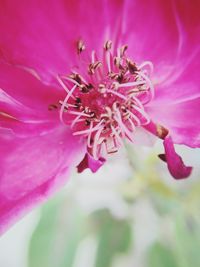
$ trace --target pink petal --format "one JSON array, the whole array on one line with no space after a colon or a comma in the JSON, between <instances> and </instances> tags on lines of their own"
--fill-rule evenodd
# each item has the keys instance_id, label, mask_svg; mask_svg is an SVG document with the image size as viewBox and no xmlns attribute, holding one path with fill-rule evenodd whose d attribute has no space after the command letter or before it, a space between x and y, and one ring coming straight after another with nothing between
<instances>
[{"instance_id":1,"label":"pink petal","mask_svg":"<svg viewBox=\"0 0 200 267\"><path fill-rule=\"evenodd\" d=\"M174 64L170 66L168 72L161 74L161 76L166 78L155 81L155 98L151 101L146 109L153 121L162 125L169 129L173 142L187 145L191 147L200 147L200 125L199 121L200 107L200 74L199 76L200 63L199 59L200 55L200 50L199 46L200 38L200 23L199 14L200 2L198 1L191 4L189 1L176 1L174 6L175 16L179 30L180 46Z\"/></svg>"},{"instance_id":2,"label":"pink petal","mask_svg":"<svg viewBox=\"0 0 200 267\"><path fill-rule=\"evenodd\" d=\"M199 16L200 2L196 0L192 2L185 0L168 1L156 0L152 1L142 0L137 0L133 1L129 0L125 2L123 10L124 20L121 38L121 42L129 44L129 51L131 51L131 57L136 61L141 62L145 60L149 60L153 62L155 68L154 77L157 81L163 79L171 71L173 66L179 61L182 56L187 54L188 59L190 55L188 52L188 44L194 46L198 39L199 41L199 29L200 31Z\"/></svg>"},{"instance_id":3,"label":"pink petal","mask_svg":"<svg viewBox=\"0 0 200 267\"><path fill-rule=\"evenodd\" d=\"M42 135L46 134L51 131L54 131L55 128L58 127L58 122L47 121L31 122L25 122L19 121L14 118L8 116L10 115L3 113L0 112L0 129L4 129L11 130L16 136L21 137L26 137Z\"/></svg>"},{"instance_id":4,"label":"pink petal","mask_svg":"<svg viewBox=\"0 0 200 267\"><path fill-rule=\"evenodd\" d=\"M173 143L171 137L168 135L164 140L164 142L165 154L163 154L159 155L161 159L167 162L168 168L172 176L176 179L182 179L186 178L191 174L192 168L193 167L188 167L184 165L184 163L181 158L175 151Z\"/></svg>"},{"instance_id":5,"label":"pink petal","mask_svg":"<svg viewBox=\"0 0 200 267\"><path fill-rule=\"evenodd\" d=\"M174 143L180 144L184 144L191 147L200 147L200 125L199 121L200 107L200 97L196 99L175 104L171 103L161 103L153 108L152 108L147 111L151 114L151 118L158 123L165 126L169 131Z\"/></svg>"},{"instance_id":6,"label":"pink petal","mask_svg":"<svg viewBox=\"0 0 200 267\"><path fill-rule=\"evenodd\" d=\"M152 60L156 68L155 77L158 78L163 75L163 68L166 72L171 71L171 65L174 64L182 53L182 49L189 41L192 45L195 41L195 36L199 36L199 0L194 0L192 4L188 0L164 1L159 0L151 1L144 0L110 1L91 1L87 0L81 1L49 1L48 5L39 1L20 1L20 3L16 3L11 0L1 4L0 17L0 23L2 26L0 30L0 54L7 60L14 63L34 68L43 78L50 79L49 75L54 75L58 73L67 73L72 66L76 65L76 56L75 49L77 40L83 39L90 51L94 49L98 50L103 44L105 40L110 39L114 42L116 46L126 43L129 45L129 50L132 58L137 61Z\"/></svg>"},{"instance_id":7,"label":"pink petal","mask_svg":"<svg viewBox=\"0 0 200 267\"><path fill-rule=\"evenodd\" d=\"M66 127L59 127L55 131L43 136L24 138L19 138L5 130L1 130L0 135L0 210L0 233L2 233L16 221L32 208L45 200L55 191L64 184L69 176L70 170L75 167L84 155L84 150L82 144L74 137L68 131Z\"/></svg>"},{"instance_id":8,"label":"pink petal","mask_svg":"<svg viewBox=\"0 0 200 267\"><path fill-rule=\"evenodd\" d=\"M66 93L62 88L44 85L40 80L26 70L18 67L14 67L5 63L0 60L0 101L6 105L6 102L10 107L15 105L16 113L18 109L22 119L25 119L30 113L37 118L42 118L40 117L48 118L52 116L49 112L48 108L50 104L56 104L60 100L64 98ZM23 113L20 111L24 108ZM30 119L30 117L27 118Z\"/></svg>"},{"instance_id":9,"label":"pink petal","mask_svg":"<svg viewBox=\"0 0 200 267\"><path fill-rule=\"evenodd\" d=\"M163 81L159 83L155 79L154 83L155 89L155 96L154 100L150 104L152 107L158 105L162 105L166 103L170 103L175 104L192 100L200 97L200 92L199 87L200 79L199 72L200 64L199 60L200 56L200 49L199 45L200 39L199 41L197 37L195 44L189 44L189 49L187 46L183 53L174 65L171 66L171 71L167 73L167 75ZM200 29L199 32L197 36L200 36Z\"/></svg>"},{"instance_id":10,"label":"pink petal","mask_svg":"<svg viewBox=\"0 0 200 267\"><path fill-rule=\"evenodd\" d=\"M56 104L65 97L65 93L63 89L53 87L44 85L41 81L25 70L0 62L0 127L11 129L17 134L26 135L34 135L40 133L44 133L49 130L51 130L59 124L59 115L57 110L51 111L49 109L50 105Z\"/></svg>"},{"instance_id":11,"label":"pink petal","mask_svg":"<svg viewBox=\"0 0 200 267\"><path fill-rule=\"evenodd\" d=\"M193 60L187 66L184 70L184 66L178 69L183 72L181 74L179 77L172 77L173 81L167 80L159 85L155 84L155 97L151 103L149 103L149 106L153 107L155 106L162 105L166 103L177 104L181 103L195 99L197 99L200 95L199 85L200 79L198 75L199 61L198 63ZM199 58L200 54L199 52L197 55L196 53L197 58ZM172 76L177 74L178 73L174 73Z\"/></svg>"},{"instance_id":12,"label":"pink petal","mask_svg":"<svg viewBox=\"0 0 200 267\"><path fill-rule=\"evenodd\" d=\"M47 2L36 0L27 1L23 0L18 2L10 0L1 3L0 16L0 53L3 58L10 62L33 68L48 81L51 77L60 73L68 73L72 66L76 64L77 55L76 50L76 42L81 39L85 40L87 48L91 51L103 45L105 39L109 33L115 33L115 27L110 28L112 24L117 24L118 18L121 11L121 1L117 1L113 0L108 2L94 0L94 1L87 0L83 1L67 1L61 0L57 1L51 0Z\"/></svg>"},{"instance_id":13,"label":"pink petal","mask_svg":"<svg viewBox=\"0 0 200 267\"><path fill-rule=\"evenodd\" d=\"M105 163L105 159L104 158L100 158L97 160L96 160L88 153L86 153L83 159L79 164L77 167L78 172L80 173L84 171L85 169L89 168L93 173L97 172L100 167Z\"/></svg>"}]
</instances>

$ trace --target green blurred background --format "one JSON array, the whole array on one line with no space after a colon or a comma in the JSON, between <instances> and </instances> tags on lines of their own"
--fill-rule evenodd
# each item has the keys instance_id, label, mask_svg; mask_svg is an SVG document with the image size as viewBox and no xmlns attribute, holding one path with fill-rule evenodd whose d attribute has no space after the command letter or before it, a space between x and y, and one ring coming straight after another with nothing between
<instances>
[{"instance_id":1,"label":"green blurred background","mask_svg":"<svg viewBox=\"0 0 200 267\"><path fill-rule=\"evenodd\" d=\"M186 162L195 166L192 177L187 180L176 181L167 173L165 164L159 161L156 155L161 149L159 145L153 149L147 148L134 148L129 147L116 155L96 174L91 174L89 170L79 175L74 173L65 187L46 203L36 209L17 224L0 239L0 267L191 267L200 267L200 169L199 164L200 150L192 150L178 147Z\"/></svg>"}]
</instances>

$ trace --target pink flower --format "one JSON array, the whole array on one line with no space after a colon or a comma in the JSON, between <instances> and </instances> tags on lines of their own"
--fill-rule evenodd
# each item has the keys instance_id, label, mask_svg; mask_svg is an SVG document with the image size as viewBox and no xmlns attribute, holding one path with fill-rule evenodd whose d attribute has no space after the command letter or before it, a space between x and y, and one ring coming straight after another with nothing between
<instances>
[{"instance_id":1,"label":"pink flower","mask_svg":"<svg viewBox=\"0 0 200 267\"><path fill-rule=\"evenodd\" d=\"M88 167L94 172L103 164L107 156L117 151L125 138L134 143L135 129L163 139L165 153L159 157L167 163L170 173L177 179L188 177L192 167L186 167L174 150L173 143L196 147L200 147L200 130L199 115L200 107L199 72L199 42L200 36L199 11L200 5L198 0L194 0L192 4L185 0L169 1L156 0L152 1L143 0L79 1L55 0L47 1L2 1L0 12L0 162L0 232L4 231L20 217L38 203L44 200L65 182L71 170L78 165L79 173Z\"/></svg>"}]
</instances>

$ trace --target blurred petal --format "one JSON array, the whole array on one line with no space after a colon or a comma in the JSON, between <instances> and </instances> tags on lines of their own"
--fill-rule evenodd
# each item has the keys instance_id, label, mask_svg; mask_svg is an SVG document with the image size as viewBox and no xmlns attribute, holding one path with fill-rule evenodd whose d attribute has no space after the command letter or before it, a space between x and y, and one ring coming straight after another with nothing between
<instances>
[{"instance_id":1,"label":"blurred petal","mask_svg":"<svg viewBox=\"0 0 200 267\"><path fill-rule=\"evenodd\" d=\"M80 142L78 143L77 139L67 132L66 127L62 128L60 127L55 131L43 136L28 138L18 138L14 135L8 132L1 130L0 139L0 144L1 148L0 153L0 233L2 233L11 225L33 207L47 199L51 194L64 184L67 179L72 168L76 166L83 156L83 148Z\"/></svg>"},{"instance_id":2,"label":"blurred petal","mask_svg":"<svg viewBox=\"0 0 200 267\"><path fill-rule=\"evenodd\" d=\"M77 56L76 49L76 42L82 38L86 44L87 48L93 49L102 46L109 33L115 31L114 26L111 30L111 24L115 23L118 19L118 15L121 9L121 1L101 1L93 0L77 1L51 0L47 3L42 1L36 0L27 1L23 0L19 2L9 1L1 1L0 18L1 29L0 30L0 53L7 61L35 69L46 81L50 80L52 75L69 72L72 66L76 65L76 60Z\"/></svg>"}]
</instances>

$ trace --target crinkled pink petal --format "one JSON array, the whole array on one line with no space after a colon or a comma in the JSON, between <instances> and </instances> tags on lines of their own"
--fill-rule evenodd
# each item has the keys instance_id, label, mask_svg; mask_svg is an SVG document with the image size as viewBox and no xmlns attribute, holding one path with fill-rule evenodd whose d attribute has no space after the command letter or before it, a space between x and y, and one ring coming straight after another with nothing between
<instances>
[{"instance_id":1,"label":"crinkled pink petal","mask_svg":"<svg viewBox=\"0 0 200 267\"><path fill-rule=\"evenodd\" d=\"M72 66L76 65L77 54L76 51L76 42L81 39L85 41L87 46L91 51L95 48L101 47L103 43L110 33L115 34L115 26L119 19L122 6L122 1L117 0L107 1L87 0L81 1L50 0L48 3L38 0L24 1L15 1L10 0L1 2L0 15L0 55L6 60L13 63L33 68L47 81L59 73L68 73Z\"/></svg>"},{"instance_id":2,"label":"crinkled pink petal","mask_svg":"<svg viewBox=\"0 0 200 267\"><path fill-rule=\"evenodd\" d=\"M161 154L160 153L159 158L168 164L168 168L172 176L176 179L182 179L186 178L191 174L192 168L193 167L186 167L182 159L176 152L174 148L174 144L171 137L169 130L161 125L157 124L155 124L152 120L149 124L144 127L149 132L163 140L164 147L165 151L165 154Z\"/></svg>"},{"instance_id":3,"label":"crinkled pink petal","mask_svg":"<svg viewBox=\"0 0 200 267\"><path fill-rule=\"evenodd\" d=\"M97 160L96 160L88 153L86 153L82 161L78 164L77 169L79 173L83 172L84 170L88 168L94 173L105 163L105 159L104 158L100 158Z\"/></svg>"},{"instance_id":4,"label":"crinkled pink petal","mask_svg":"<svg viewBox=\"0 0 200 267\"><path fill-rule=\"evenodd\" d=\"M61 127L56 130L45 135L41 136L25 138L19 138L8 131L4 130L0 131L0 206L0 233L2 233L24 214L39 203L47 199L57 188L61 187L68 178L70 170L78 164L83 156L84 150L82 144L66 130L66 127Z\"/></svg>"},{"instance_id":5,"label":"crinkled pink petal","mask_svg":"<svg viewBox=\"0 0 200 267\"><path fill-rule=\"evenodd\" d=\"M164 140L164 142L165 154L162 154L158 156L163 160L167 162L168 168L172 176L176 179L182 179L186 178L191 174L192 168L193 167L189 167L185 166L183 161L180 156L176 153L174 147L171 137L168 135Z\"/></svg>"}]
</instances>

